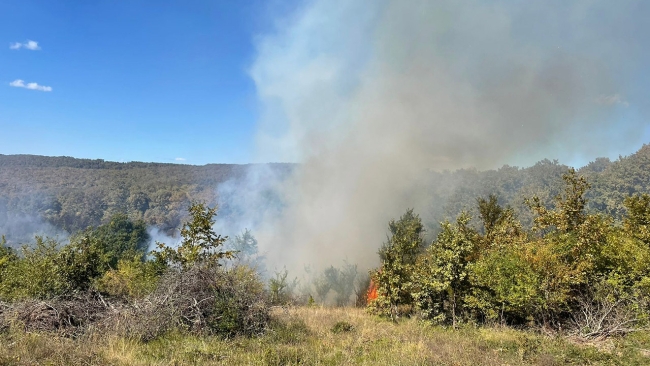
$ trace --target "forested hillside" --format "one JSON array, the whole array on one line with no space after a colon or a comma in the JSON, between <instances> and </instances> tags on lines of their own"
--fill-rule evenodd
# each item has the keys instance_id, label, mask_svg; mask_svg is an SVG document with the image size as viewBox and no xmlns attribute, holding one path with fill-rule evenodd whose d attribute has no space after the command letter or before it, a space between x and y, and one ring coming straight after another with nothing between
<instances>
[{"instance_id":1,"label":"forested hillside","mask_svg":"<svg viewBox=\"0 0 650 366\"><path fill-rule=\"evenodd\" d=\"M104 223L116 213L126 213L133 220L142 219L149 225L154 225L170 233L179 228L190 201L199 200L213 205L216 201L216 187L224 181L242 179L250 165L214 164L200 166L138 162L122 163L66 157L52 157L25 155L0 155L0 228L4 227L13 234L6 239L23 240L42 222L70 233ZM288 164L271 164L271 168L281 172L288 172L292 166ZM15 228L24 225L24 230Z\"/></svg>"},{"instance_id":2,"label":"forested hillside","mask_svg":"<svg viewBox=\"0 0 650 366\"><path fill-rule=\"evenodd\" d=\"M52 157L25 155L0 155L0 228L10 242L28 239L40 224L70 233L107 222L115 213L125 213L132 219L140 219L169 233L176 231L180 226L190 201L200 200L212 205L217 202L217 188L222 182L244 180L250 165L214 164L200 166L138 162L122 163L66 157ZM463 210L475 210L477 197L497 196L500 204L512 206L524 225L530 226L533 216L524 203L524 198L536 195L548 205L562 189L562 176L568 168L556 161L543 160L530 167L524 168L505 166L495 170L482 171L471 169L428 173L428 179L423 190L428 196L423 207L418 207L427 227L435 231L440 221L447 217L455 217ZM578 171L592 186L587 192L588 209L603 212L620 219L624 213L623 199L633 193L650 193L650 145L645 145L634 154L611 161L605 157L597 159ZM269 164L270 168L285 177L293 170L293 164Z\"/></svg>"},{"instance_id":3,"label":"forested hillside","mask_svg":"<svg viewBox=\"0 0 650 366\"><path fill-rule=\"evenodd\" d=\"M449 217L455 217L463 210L469 210L476 217L476 198L495 194L502 205L510 205L525 226L531 227L533 216L523 200L537 195L545 205L551 205L553 200L562 190L563 185L562 176L569 167L556 161L543 160L530 167L524 168L504 166L496 170L480 171L474 169L440 172L431 172L429 187L432 200L441 204L430 206L430 212L422 212L423 217L430 221L426 223L428 227L437 227L439 222ZM650 193L650 145L644 145L634 154L611 161L607 158L599 158L578 170L579 175L585 176L591 187L585 194L588 201L587 210L606 213L620 220L625 212L623 204L625 198L636 193Z\"/></svg>"}]
</instances>

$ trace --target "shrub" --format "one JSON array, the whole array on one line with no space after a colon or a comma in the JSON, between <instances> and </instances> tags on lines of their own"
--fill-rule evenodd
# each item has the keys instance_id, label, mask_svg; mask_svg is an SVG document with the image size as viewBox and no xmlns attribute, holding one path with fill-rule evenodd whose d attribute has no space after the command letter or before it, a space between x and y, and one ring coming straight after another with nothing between
<instances>
[{"instance_id":1,"label":"shrub","mask_svg":"<svg viewBox=\"0 0 650 366\"><path fill-rule=\"evenodd\" d=\"M525 254L528 249L528 237L510 209L506 209L496 224L491 226L491 231L486 230L484 239L488 239L487 245L483 245L474 262L468 266L469 277L472 288L471 293L465 299L468 307L472 309L474 316L482 320L492 321L499 320L502 324L509 323L520 324L528 319L529 315L533 313L535 303L539 297L539 278Z\"/></svg>"},{"instance_id":2,"label":"shrub","mask_svg":"<svg viewBox=\"0 0 650 366\"><path fill-rule=\"evenodd\" d=\"M147 262L142 262L137 256L130 260L122 259L118 262L116 269L112 269L108 271L100 278L95 283L96 288L101 292L113 297L118 297L124 299L140 299L149 294L156 288L160 274L160 269L156 262L151 261Z\"/></svg>"},{"instance_id":3,"label":"shrub","mask_svg":"<svg viewBox=\"0 0 650 366\"><path fill-rule=\"evenodd\" d=\"M0 299L8 301L30 298L47 298L59 295L67 291L71 286L66 280L64 269L61 265L58 248L59 243L52 239L37 237L34 247L23 246L20 250L20 256L6 262L2 278L0 278Z\"/></svg>"},{"instance_id":4,"label":"shrub","mask_svg":"<svg viewBox=\"0 0 650 366\"><path fill-rule=\"evenodd\" d=\"M299 281L295 277L292 281L288 280L288 270L284 269L283 271L276 271L275 276L269 279L269 291L271 305L287 305L293 301L293 293Z\"/></svg>"},{"instance_id":5,"label":"shrub","mask_svg":"<svg viewBox=\"0 0 650 366\"><path fill-rule=\"evenodd\" d=\"M45 299L68 294L74 291L84 291L88 289L95 278L101 275L101 253L89 241L82 239L63 246L57 240L50 238L37 237L33 246L26 245L21 248L18 256L13 256L6 262L1 270L3 275L0 279L0 299L10 301L30 298Z\"/></svg>"},{"instance_id":6,"label":"shrub","mask_svg":"<svg viewBox=\"0 0 650 366\"><path fill-rule=\"evenodd\" d=\"M183 225L181 230L182 242L177 248L171 248L162 243L157 242L158 250L152 251L155 260L159 263L183 270L186 270L195 265L203 265L216 266L221 265L220 260L233 258L235 253L232 251L223 251L223 244L229 239L218 234L213 229L217 212L217 207L211 208L200 202L194 202L188 209L191 219Z\"/></svg>"},{"instance_id":7,"label":"shrub","mask_svg":"<svg viewBox=\"0 0 650 366\"><path fill-rule=\"evenodd\" d=\"M465 296L470 292L470 285L468 273L468 266L477 241L475 230L468 226L470 215L463 213L457 218L456 223L445 222L441 224L442 229L434 243L419 258L410 288L417 307L425 317L439 321L450 320L455 327L459 316L463 311Z\"/></svg>"},{"instance_id":8,"label":"shrub","mask_svg":"<svg viewBox=\"0 0 650 366\"><path fill-rule=\"evenodd\" d=\"M354 326L351 324L345 321L339 321L331 328L331 332L335 334L341 333L350 332L354 330Z\"/></svg>"},{"instance_id":9,"label":"shrub","mask_svg":"<svg viewBox=\"0 0 650 366\"><path fill-rule=\"evenodd\" d=\"M372 279L377 286L378 297L370 303L371 308L384 315L390 315L394 321L398 314L398 307L412 304L412 296L408 288L418 255L423 251L423 241L422 237L424 230L420 217L414 213L410 208L398 221L393 220L389 222L389 228L391 235L388 240L380 249L378 253L381 261L381 269L375 272Z\"/></svg>"}]
</instances>

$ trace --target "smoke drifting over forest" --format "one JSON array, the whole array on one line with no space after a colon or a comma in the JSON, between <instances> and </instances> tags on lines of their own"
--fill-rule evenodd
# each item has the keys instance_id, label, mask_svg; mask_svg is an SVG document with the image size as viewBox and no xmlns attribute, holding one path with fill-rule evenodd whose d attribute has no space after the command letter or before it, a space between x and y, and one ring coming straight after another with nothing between
<instances>
[{"instance_id":1,"label":"smoke drifting over forest","mask_svg":"<svg viewBox=\"0 0 650 366\"><path fill-rule=\"evenodd\" d=\"M607 156L641 144L648 104L639 93L640 74L647 65L650 5L642 1L557 1L540 3L488 1L405 1L317 0L304 2L294 13L277 19L274 32L256 38L257 56L250 69L262 107L258 135L260 161L300 161L295 174L273 191L286 207L270 216L253 229L272 263L292 263L298 269L305 263L340 263L344 258L363 266L374 265L376 248L384 241L387 221L401 214L408 206L418 210L432 203L421 188L425 171L466 167L491 168L504 164L526 165L547 157L567 161L586 157ZM267 212L261 205L240 205L247 212Z\"/></svg>"},{"instance_id":2,"label":"smoke drifting over forest","mask_svg":"<svg viewBox=\"0 0 650 366\"><path fill-rule=\"evenodd\" d=\"M0 235L5 236L8 245L12 247L17 247L23 244L32 242L35 236L39 236L55 238L62 242L66 242L68 238L68 233L46 222L40 217L8 210L0 204Z\"/></svg>"}]
</instances>

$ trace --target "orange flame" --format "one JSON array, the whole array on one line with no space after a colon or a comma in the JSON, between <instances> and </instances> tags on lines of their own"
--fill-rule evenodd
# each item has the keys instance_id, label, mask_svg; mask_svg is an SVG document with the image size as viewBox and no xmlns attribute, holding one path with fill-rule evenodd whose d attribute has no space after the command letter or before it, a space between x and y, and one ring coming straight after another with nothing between
<instances>
[{"instance_id":1,"label":"orange flame","mask_svg":"<svg viewBox=\"0 0 650 366\"><path fill-rule=\"evenodd\" d=\"M371 279L367 294L367 302L369 303L374 300L377 299L378 296L377 291L377 287L373 280Z\"/></svg>"}]
</instances>

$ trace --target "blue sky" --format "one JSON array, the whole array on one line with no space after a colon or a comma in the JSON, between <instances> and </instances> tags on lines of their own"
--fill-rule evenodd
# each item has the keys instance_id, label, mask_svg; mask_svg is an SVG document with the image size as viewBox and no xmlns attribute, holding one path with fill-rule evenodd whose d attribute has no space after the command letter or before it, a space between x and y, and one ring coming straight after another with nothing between
<instances>
[{"instance_id":1,"label":"blue sky","mask_svg":"<svg viewBox=\"0 0 650 366\"><path fill-rule=\"evenodd\" d=\"M258 0L232 1L39 1L22 0L0 2L0 109L0 154L63 155L119 161L142 161L175 162L177 158L191 164L248 162L251 158L256 116L255 87L247 72L253 57L255 35L263 30L268 20L265 15L270 5ZM52 88L48 91L8 86L17 80ZM33 50L27 45L28 40L36 41L39 49Z\"/></svg>"}]
</instances>

